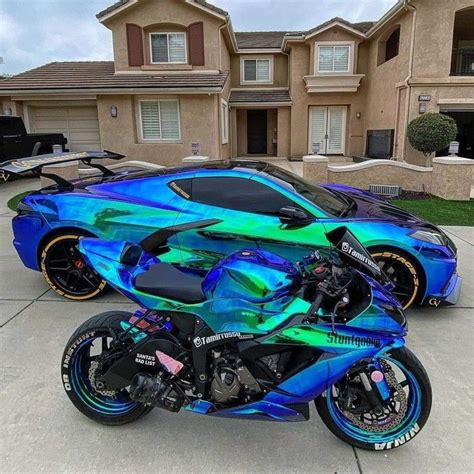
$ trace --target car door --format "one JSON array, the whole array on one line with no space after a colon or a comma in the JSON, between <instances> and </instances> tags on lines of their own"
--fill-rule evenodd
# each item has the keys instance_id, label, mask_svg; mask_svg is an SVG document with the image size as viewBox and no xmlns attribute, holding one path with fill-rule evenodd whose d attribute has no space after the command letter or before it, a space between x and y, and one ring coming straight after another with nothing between
<instances>
[{"instance_id":1,"label":"car door","mask_svg":"<svg viewBox=\"0 0 474 474\"><path fill-rule=\"evenodd\" d=\"M248 176L240 177L233 176L205 177L196 176L192 181L192 189L188 204L180 214L178 222L182 223L206 219L221 219L222 222L207 228L184 232L178 235L178 242L184 265L206 270L213 266L218 260L236 250L246 248L263 248L295 261L309 252L314 246L313 242L317 234L324 235L324 226L316 220L313 224L296 229L289 229L281 224L278 214L280 209L287 206L302 207L291 197L291 193L273 188ZM189 181L176 180L171 186L189 189Z\"/></svg>"}]
</instances>

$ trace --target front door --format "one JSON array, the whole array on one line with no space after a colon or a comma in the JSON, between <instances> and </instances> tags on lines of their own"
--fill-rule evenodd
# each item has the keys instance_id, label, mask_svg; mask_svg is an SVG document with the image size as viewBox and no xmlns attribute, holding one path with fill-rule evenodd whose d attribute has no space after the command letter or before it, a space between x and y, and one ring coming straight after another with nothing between
<instances>
[{"instance_id":1,"label":"front door","mask_svg":"<svg viewBox=\"0 0 474 474\"><path fill-rule=\"evenodd\" d=\"M267 110L247 110L247 150L248 154L267 154Z\"/></svg>"},{"instance_id":2,"label":"front door","mask_svg":"<svg viewBox=\"0 0 474 474\"><path fill-rule=\"evenodd\" d=\"M333 106L329 107L309 107L309 134L308 152L311 154L317 152L321 154L345 154L345 144L346 124L347 108L344 106Z\"/></svg>"}]
</instances>

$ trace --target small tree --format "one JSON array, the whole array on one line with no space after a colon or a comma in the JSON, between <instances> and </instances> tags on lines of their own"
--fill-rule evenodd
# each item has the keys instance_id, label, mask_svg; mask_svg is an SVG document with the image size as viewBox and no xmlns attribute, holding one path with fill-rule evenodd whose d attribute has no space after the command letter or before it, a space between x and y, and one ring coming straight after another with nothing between
<instances>
[{"instance_id":1,"label":"small tree","mask_svg":"<svg viewBox=\"0 0 474 474\"><path fill-rule=\"evenodd\" d=\"M435 113L426 113L411 121L408 126L407 131L408 140L413 147L428 157L432 153L437 152L447 147L457 137L457 125L454 119L446 115Z\"/></svg>"}]
</instances>

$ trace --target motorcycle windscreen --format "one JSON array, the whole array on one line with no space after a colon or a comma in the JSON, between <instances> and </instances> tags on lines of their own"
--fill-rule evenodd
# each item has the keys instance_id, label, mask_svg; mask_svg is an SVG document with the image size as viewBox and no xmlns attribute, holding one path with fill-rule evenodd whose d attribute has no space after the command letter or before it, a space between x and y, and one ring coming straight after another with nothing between
<instances>
[{"instance_id":1,"label":"motorcycle windscreen","mask_svg":"<svg viewBox=\"0 0 474 474\"><path fill-rule=\"evenodd\" d=\"M362 272L371 276L383 285L391 284L390 280L377 264L372 257L361 243L347 227L343 226L335 229L326 234L326 236L330 243L334 245L343 261Z\"/></svg>"}]
</instances>

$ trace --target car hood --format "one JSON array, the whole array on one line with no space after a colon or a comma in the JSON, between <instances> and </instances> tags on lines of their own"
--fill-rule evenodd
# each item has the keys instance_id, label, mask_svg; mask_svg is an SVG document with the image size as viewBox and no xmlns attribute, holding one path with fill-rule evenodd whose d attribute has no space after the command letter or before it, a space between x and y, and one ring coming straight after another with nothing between
<instances>
[{"instance_id":1,"label":"car hood","mask_svg":"<svg viewBox=\"0 0 474 474\"><path fill-rule=\"evenodd\" d=\"M417 224L428 224L424 220L417 216L394 205L389 201L384 198L363 190L344 185L328 184L322 187L348 197L356 202L356 208L353 214L350 215L351 218L361 218L393 221L398 222Z\"/></svg>"}]
</instances>

